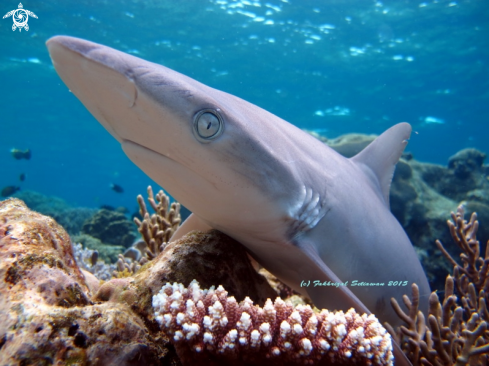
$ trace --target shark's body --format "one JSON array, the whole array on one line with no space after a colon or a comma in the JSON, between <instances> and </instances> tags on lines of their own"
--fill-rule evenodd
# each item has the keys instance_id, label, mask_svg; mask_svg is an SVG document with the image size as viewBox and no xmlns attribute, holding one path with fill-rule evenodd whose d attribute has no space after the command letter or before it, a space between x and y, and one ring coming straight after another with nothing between
<instances>
[{"instance_id":1,"label":"shark's body","mask_svg":"<svg viewBox=\"0 0 489 366\"><path fill-rule=\"evenodd\" d=\"M357 156L348 160L303 131L260 108L232 95L213 89L170 69L91 42L69 37L58 36L49 40L47 44L55 67L61 78L104 127L119 141L129 158L193 213L181 230L215 228L229 235L245 245L261 264L293 288L309 295L317 307L346 310L352 306L361 312L373 312L383 321L398 324L399 320L392 310L389 301L392 296L400 301L403 294L409 293L413 281L420 287L422 310L426 310L430 291L425 274L406 234L389 209L389 190L394 168L410 136L411 127L405 123L394 126L379 137ZM314 286L314 280L349 284L341 287ZM354 281L382 285L352 286ZM300 287L309 282L309 287Z\"/></svg>"}]
</instances>

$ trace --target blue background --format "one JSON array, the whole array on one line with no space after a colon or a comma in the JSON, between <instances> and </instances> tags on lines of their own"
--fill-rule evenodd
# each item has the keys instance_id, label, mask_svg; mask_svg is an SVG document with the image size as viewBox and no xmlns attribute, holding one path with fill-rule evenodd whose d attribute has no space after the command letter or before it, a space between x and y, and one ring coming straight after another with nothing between
<instances>
[{"instance_id":1,"label":"blue background","mask_svg":"<svg viewBox=\"0 0 489 366\"><path fill-rule=\"evenodd\" d=\"M380 133L399 121L411 122L415 131L407 148L418 160L446 164L448 157L465 147L475 147L486 152L489 139L489 2L485 0L439 1L390 1L344 0L322 1L293 0L239 1L210 0L160 1L30 1L22 3L24 8L35 13L39 19L29 17L29 31L12 31L12 17L0 19L0 188L11 185L60 197L77 206L97 207L102 204L135 208L137 194L144 193L148 184L156 185L128 160L118 144L85 109L60 80L52 66L45 45L49 37L61 34L79 37L104 44L174 69L211 86L239 96L302 128L316 130L331 138L349 132ZM14 160L10 152L11 148L32 149L32 160ZM17 1L1 0L0 11L2 15L18 7ZM112 182L126 189L122 195L109 189ZM21 172L28 176L24 182L18 181Z\"/></svg>"}]
</instances>

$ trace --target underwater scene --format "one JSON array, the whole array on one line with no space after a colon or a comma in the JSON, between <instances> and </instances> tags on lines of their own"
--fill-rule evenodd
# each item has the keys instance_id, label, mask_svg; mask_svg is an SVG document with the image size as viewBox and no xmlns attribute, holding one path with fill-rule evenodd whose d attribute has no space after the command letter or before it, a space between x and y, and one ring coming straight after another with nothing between
<instances>
[{"instance_id":1,"label":"underwater scene","mask_svg":"<svg viewBox=\"0 0 489 366\"><path fill-rule=\"evenodd\" d=\"M489 365L489 142L489 3L484 0L330 0L40 1L16 3L3 0L0 4L0 126L0 365L397 365Z\"/></svg>"}]
</instances>

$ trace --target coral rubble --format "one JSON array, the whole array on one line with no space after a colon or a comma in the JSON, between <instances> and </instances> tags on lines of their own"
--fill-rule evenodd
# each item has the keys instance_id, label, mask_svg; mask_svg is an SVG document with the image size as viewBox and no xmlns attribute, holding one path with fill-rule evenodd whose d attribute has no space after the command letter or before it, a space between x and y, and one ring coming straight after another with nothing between
<instances>
[{"instance_id":1,"label":"coral rubble","mask_svg":"<svg viewBox=\"0 0 489 366\"><path fill-rule=\"evenodd\" d=\"M475 212L468 222L464 220L464 208L460 205L456 214L452 213L452 222L448 221L451 236L461 252L460 257L463 264L458 264L447 251L441 242L437 240L437 245L440 250L453 266L453 275L446 278L444 301L440 303L436 290L430 295L429 304L428 323L422 312L418 308L419 293L417 286L413 284L411 301L405 294L403 301L409 312L404 312L396 300L392 298L392 304L399 317L408 325L402 326L395 333L392 328L388 327L391 333L414 365L447 366L479 365L483 366L489 364L489 311L487 305L489 298L489 244L486 248L485 258L480 257L480 244L476 237L479 226Z\"/></svg>"},{"instance_id":2,"label":"coral rubble","mask_svg":"<svg viewBox=\"0 0 489 366\"><path fill-rule=\"evenodd\" d=\"M391 337L378 321L374 315L359 315L352 309L345 313L323 310L316 314L309 305L295 307L279 298L273 303L269 298L263 308L254 305L248 297L238 304L234 297L230 297L221 285L217 289L201 290L197 281L192 281L186 290L182 284L165 284L152 301L156 319L165 332L172 337L181 361L186 365L209 365L222 364L245 365L288 365L299 364L322 365L392 365L393 359Z\"/></svg>"}]
</instances>

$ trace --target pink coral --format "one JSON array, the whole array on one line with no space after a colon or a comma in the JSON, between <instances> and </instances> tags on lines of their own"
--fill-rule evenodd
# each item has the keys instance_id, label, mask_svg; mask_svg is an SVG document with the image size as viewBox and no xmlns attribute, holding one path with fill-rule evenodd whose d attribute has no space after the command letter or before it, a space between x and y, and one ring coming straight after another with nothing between
<instances>
[{"instance_id":1,"label":"pink coral","mask_svg":"<svg viewBox=\"0 0 489 366\"><path fill-rule=\"evenodd\" d=\"M153 299L156 320L168 336L172 337L180 359L185 363L194 365L199 361L209 364L217 364L231 362L235 365L242 364L253 364L282 365L287 364L326 365L392 365L393 359L391 337L373 315L359 315L352 308L345 313L323 310L319 313L314 312L310 306L299 305L295 308L289 303L277 298L273 304L269 298L262 309L247 298L238 304L234 297L228 297L222 285L215 289L201 290L197 281L193 281L186 290L182 284L166 284Z\"/></svg>"}]
</instances>

